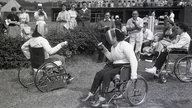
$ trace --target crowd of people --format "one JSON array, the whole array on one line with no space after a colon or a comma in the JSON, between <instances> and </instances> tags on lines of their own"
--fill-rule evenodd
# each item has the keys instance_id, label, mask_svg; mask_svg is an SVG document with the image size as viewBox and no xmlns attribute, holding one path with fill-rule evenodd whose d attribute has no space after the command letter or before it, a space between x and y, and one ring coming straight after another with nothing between
<instances>
[{"instance_id":1,"label":"crowd of people","mask_svg":"<svg viewBox=\"0 0 192 108\"><path fill-rule=\"evenodd\" d=\"M130 7L154 7L158 6L160 7L164 7L169 6L167 7L176 6L192 6L192 2L190 0L186 1L187 0L182 0L178 2L174 3L173 1L165 0L157 0L159 1L153 0L148 1L150 0L116 0L118 1L112 0L100 0L96 1L94 0L92 1L88 1L87 4L88 2L88 7L91 8L103 8L101 7L106 8L106 7L109 8L120 8L125 7L123 8ZM78 1L77 5L80 9L82 7L81 2L79 2Z\"/></svg>"}]
</instances>

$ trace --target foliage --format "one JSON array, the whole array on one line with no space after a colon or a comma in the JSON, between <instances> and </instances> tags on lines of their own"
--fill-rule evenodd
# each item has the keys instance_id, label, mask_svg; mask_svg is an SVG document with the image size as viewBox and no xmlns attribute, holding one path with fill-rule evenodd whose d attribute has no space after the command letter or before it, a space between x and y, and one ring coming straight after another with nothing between
<instances>
[{"instance_id":1,"label":"foliage","mask_svg":"<svg viewBox=\"0 0 192 108\"><path fill-rule=\"evenodd\" d=\"M94 53L96 49L95 45L97 44L93 34L98 35L94 29L95 28L91 26L90 25L89 30L81 27L78 27L73 30L68 31L67 33L63 33L59 34L54 30L50 31L50 32L46 38L47 38L51 45L52 46L54 46L63 41L68 41L68 46L62 48L58 53L58 54L68 56L66 57L70 57L75 54L92 54ZM15 68L19 66L26 66L30 65L27 63L29 63L23 54L21 50L21 48L22 44L26 41L20 39L6 38L2 36L0 36L0 47L1 45L0 52L0 61L1 61L0 65L0 69L6 69Z\"/></svg>"}]
</instances>

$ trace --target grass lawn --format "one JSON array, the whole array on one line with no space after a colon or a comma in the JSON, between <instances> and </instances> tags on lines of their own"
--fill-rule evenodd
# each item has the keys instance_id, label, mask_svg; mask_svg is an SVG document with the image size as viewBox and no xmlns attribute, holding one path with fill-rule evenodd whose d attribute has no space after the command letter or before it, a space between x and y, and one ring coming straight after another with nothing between
<instances>
[{"instance_id":1,"label":"grass lawn","mask_svg":"<svg viewBox=\"0 0 192 108\"><path fill-rule=\"evenodd\" d=\"M80 56L75 56L67 60L67 71L71 73L76 78L72 82L67 88L65 88L46 93L42 93L37 90L34 86L28 89L22 87L17 79L17 73L16 69L8 70L0 70L0 108L89 108L89 105L86 103L81 103L80 100L89 90L91 86L95 73L101 69L104 65L104 63L95 63L97 56L95 55L90 56L78 55ZM149 90L148 94L147 99L143 104L133 108L191 108L192 104L192 83L182 83L174 78L170 78L166 84L160 84L155 80L154 80L152 75L143 72L145 67L151 67L151 63L146 62L142 61L139 64L139 69L138 73L142 75L147 81L149 86ZM123 102L118 102L120 108L126 108L130 105Z\"/></svg>"}]
</instances>

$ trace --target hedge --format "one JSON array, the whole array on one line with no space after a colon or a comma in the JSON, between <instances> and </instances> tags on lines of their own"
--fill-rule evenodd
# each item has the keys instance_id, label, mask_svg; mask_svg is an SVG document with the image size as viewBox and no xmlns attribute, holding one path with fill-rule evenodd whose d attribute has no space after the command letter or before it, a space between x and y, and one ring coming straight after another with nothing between
<instances>
[{"instance_id":1,"label":"hedge","mask_svg":"<svg viewBox=\"0 0 192 108\"><path fill-rule=\"evenodd\" d=\"M52 29L46 37L52 46L54 46L59 43L63 41L68 41L68 46L62 48L58 53L58 54L66 56L70 58L71 57L74 55L81 54L93 54L96 50L96 46L95 46L97 43L94 37L95 35L99 35L98 32L95 31L94 26L90 26L89 29L81 28L83 27L78 27L73 30L71 30L64 34L62 33L58 34L57 31L53 30ZM21 47L25 40L14 38L9 38L1 36L0 37L0 47L1 45L0 52L0 69L11 69L16 68L20 66L29 66L29 62L28 61L23 54L21 50Z\"/></svg>"}]
</instances>

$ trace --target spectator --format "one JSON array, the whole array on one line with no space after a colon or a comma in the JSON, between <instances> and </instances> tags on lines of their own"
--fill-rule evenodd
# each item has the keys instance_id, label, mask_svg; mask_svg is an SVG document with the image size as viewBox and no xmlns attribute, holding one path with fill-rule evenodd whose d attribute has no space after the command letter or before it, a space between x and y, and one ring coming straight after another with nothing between
<instances>
[{"instance_id":1,"label":"spectator","mask_svg":"<svg viewBox=\"0 0 192 108\"><path fill-rule=\"evenodd\" d=\"M23 30L24 32L24 27L27 27L25 26L29 27L28 26L27 23L28 25L30 18L29 20L29 15L30 14L26 13L26 9L22 7L19 8L21 12L19 15L20 23L21 37L24 37Z\"/></svg>"},{"instance_id":2,"label":"spectator","mask_svg":"<svg viewBox=\"0 0 192 108\"><path fill-rule=\"evenodd\" d=\"M131 2L129 0L126 5L126 7L130 7L131 6Z\"/></svg>"},{"instance_id":3,"label":"spectator","mask_svg":"<svg viewBox=\"0 0 192 108\"><path fill-rule=\"evenodd\" d=\"M69 24L70 28L69 26L70 29L75 29L73 28L77 26L76 16L77 18L77 13L75 9L76 5L74 3L73 5L72 3L71 8L68 12L69 12L70 19Z\"/></svg>"},{"instance_id":4,"label":"spectator","mask_svg":"<svg viewBox=\"0 0 192 108\"><path fill-rule=\"evenodd\" d=\"M135 52L138 59L139 57L139 53L140 55L143 39L143 34L142 30L143 26L143 19L140 18L139 15L138 11L133 11L132 14L132 18L130 18L127 22L127 28L128 34L130 37L129 43L134 47L135 47Z\"/></svg>"},{"instance_id":5,"label":"spectator","mask_svg":"<svg viewBox=\"0 0 192 108\"><path fill-rule=\"evenodd\" d=\"M145 22L144 24L143 31L143 38L142 51L144 47L150 47L151 46L154 39L154 36L151 30L149 29L148 28L148 23Z\"/></svg>"},{"instance_id":6,"label":"spectator","mask_svg":"<svg viewBox=\"0 0 192 108\"><path fill-rule=\"evenodd\" d=\"M42 4L38 4L38 12L37 10L34 14L34 18L36 19L36 25L40 22L45 23L43 24L47 24L45 22L45 19L48 19L46 12L43 10Z\"/></svg>"},{"instance_id":7,"label":"spectator","mask_svg":"<svg viewBox=\"0 0 192 108\"><path fill-rule=\"evenodd\" d=\"M64 32L64 33L69 29L69 25L70 17L69 13L66 9L66 5L64 4L60 5L62 6L62 11L60 12L59 13L57 17L56 21L60 22L60 30Z\"/></svg>"},{"instance_id":8,"label":"spectator","mask_svg":"<svg viewBox=\"0 0 192 108\"><path fill-rule=\"evenodd\" d=\"M20 33L19 26L20 25L19 22L19 17L17 15L16 10L17 12L16 7L12 7L11 9L11 13L7 16L8 28L8 37L17 38L15 37L20 37Z\"/></svg>"},{"instance_id":9,"label":"spectator","mask_svg":"<svg viewBox=\"0 0 192 108\"><path fill-rule=\"evenodd\" d=\"M89 26L91 17L91 11L87 8L87 4L84 0L82 3L83 6L82 9L78 11L78 15L79 23L77 23L81 26Z\"/></svg>"},{"instance_id":10,"label":"spectator","mask_svg":"<svg viewBox=\"0 0 192 108\"><path fill-rule=\"evenodd\" d=\"M116 28L118 28L120 31L122 27L121 18L120 20L119 15L116 15L115 18L115 22L114 20Z\"/></svg>"},{"instance_id":11,"label":"spectator","mask_svg":"<svg viewBox=\"0 0 192 108\"><path fill-rule=\"evenodd\" d=\"M105 35L108 30L112 28L115 28L115 24L114 21L111 20L110 17L111 16L109 12L106 12L105 14L105 18L102 20L98 22L97 27L100 32L100 34L99 41L103 43L106 47L109 51L110 50L110 46L111 47L109 43L107 42L106 37ZM99 50L99 54L97 62L99 62L97 63L103 62L104 58L104 54L100 51Z\"/></svg>"},{"instance_id":12,"label":"spectator","mask_svg":"<svg viewBox=\"0 0 192 108\"><path fill-rule=\"evenodd\" d=\"M169 18L173 23L174 21L174 19L175 15L171 9L170 13Z\"/></svg>"},{"instance_id":13,"label":"spectator","mask_svg":"<svg viewBox=\"0 0 192 108\"><path fill-rule=\"evenodd\" d=\"M162 66L166 60L166 55L167 57L168 53L167 51L169 51L173 48L182 48L188 50L191 38L190 37L186 31L187 31L187 27L183 24L179 24L176 26L174 26L173 30L173 34L177 35L176 40L174 43L172 43L166 47L167 50L162 51L156 60L156 61L153 67L151 68L146 68L145 71L149 73L151 73L158 76L157 70L160 70Z\"/></svg>"},{"instance_id":14,"label":"spectator","mask_svg":"<svg viewBox=\"0 0 192 108\"><path fill-rule=\"evenodd\" d=\"M114 1L110 1L110 7L113 8L114 6Z\"/></svg>"}]
</instances>

